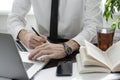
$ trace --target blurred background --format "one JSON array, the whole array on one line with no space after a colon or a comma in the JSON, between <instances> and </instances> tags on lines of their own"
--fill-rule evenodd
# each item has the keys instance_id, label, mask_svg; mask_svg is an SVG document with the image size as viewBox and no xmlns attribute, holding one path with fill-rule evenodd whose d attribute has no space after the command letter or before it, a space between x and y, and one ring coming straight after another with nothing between
<instances>
[{"instance_id":1,"label":"blurred background","mask_svg":"<svg viewBox=\"0 0 120 80\"><path fill-rule=\"evenodd\" d=\"M12 8L12 5L14 0L0 0L0 32L5 33L3 32L7 32L6 27L6 23L7 17ZM32 7L29 13L26 17L26 19L29 25L36 26L36 22L34 17L33 14ZM114 19L112 20L108 22L107 22L104 20L103 19L104 25L106 27L110 26L111 22L111 21L115 20ZM107 0L102 0L101 5L102 10L104 11L104 4L106 1ZM118 16L118 13L117 13L113 16Z\"/></svg>"},{"instance_id":2,"label":"blurred background","mask_svg":"<svg viewBox=\"0 0 120 80\"><path fill-rule=\"evenodd\" d=\"M8 23L6 23L8 15L10 12L12 8L12 5L14 0L0 0L0 33L6 33L7 31L6 27L7 25L6 24ZM34 17L33 14L32 7L29 13L26 17L26 19L29 25L31 25L36 26L36 22Z\"/></svg>"}]
</instances>

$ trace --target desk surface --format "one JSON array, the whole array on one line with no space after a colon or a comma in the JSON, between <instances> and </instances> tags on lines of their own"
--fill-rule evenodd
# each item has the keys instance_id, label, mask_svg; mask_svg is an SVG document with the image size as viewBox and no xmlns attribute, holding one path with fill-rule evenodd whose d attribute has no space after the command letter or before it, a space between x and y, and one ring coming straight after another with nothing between
<instances>
[{"instance_id":1,"label":"desk surface","mask_svg":"<svg viewBox=\"0 0 120 80\"><path fill-rule=\"evenodd\" d=\"M36 73L36 77L35 75L34 80L120 80L120 73L93 73L79 74L77 66L77 63L73 63L73 75L69 77L57 77L56 74L56 67L49 68L41 70L37 75Z\"/></svg>"},{"instance_id":2,"label":"desk surface","mask_svg":"<svg viewBox=\"0 0 120 80\"><path fill-rule=\"evenodd\" d=\"M39 73L38 72L34 78L34 80L118 80L119 79L120 80L120 73L93 73L79 74L78 69L78 68L75 57L77 53L76 53L74 54L73 54L70 56L69 57L57 60L52 60L43 68L45 69L42 69ZM61 62L62 61L73 61L73 72L72 76L66 77L57 77L56 74L56 67L59 62Z\"/></svg>"},{"instance_id":3,"label":"desk surface","mask_svg":"<svg viewBox=\"0 0 120 80\"><path fill-rule=\"evenodd\" d=\"M83 74L79 74L77 64L75 61L76 61L75 58L75 57L77 53L75 53L70 56L62 59L56 60L52 60L39 72L35 75L34 80L114 80L112 79L117 80L119 79L120 80L120 74L114 73L115 74L111 73L113 74L107 73L93 73ZM56 67L59 62L64 62L65 61L73 61L74 62L73 65L73 75L69 77L57 77L56 74Z\"/></svg>"}]
</instances>

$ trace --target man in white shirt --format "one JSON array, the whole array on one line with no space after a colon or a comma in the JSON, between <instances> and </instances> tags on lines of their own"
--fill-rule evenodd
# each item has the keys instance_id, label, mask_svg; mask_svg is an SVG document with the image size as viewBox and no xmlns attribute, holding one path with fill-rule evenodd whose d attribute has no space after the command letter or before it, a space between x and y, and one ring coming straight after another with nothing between
<instances>
[{"instance_id":1,"label":"man in white shirt","mask_svg":"<svg viewBox=\"0 0 120 80\"><path fill-rule=\"evenodd\" d=\"M51 4L51 0L15 0L13 6L12 11L9 15L8 20L8 28L9 32L13 35L15 39L18 39L22 41L28 48L32 48L34 49L31 53L29 57L29 59L34 60L38 59L40 56L45 55L39 60L43 61L47 61L51 59L59 59L71 54L71 52L73 52L79 49L80 46L84 45L84 40L92 41L93 39L96 35L96 27L101 26L102 26L102 15L100 6L101 2L101 0L59 0L59 11L58 30L58 34L59 38L65 39L69 39L69 41L67 41L63 44L61 44L47 43L47 37L49 37L50 22ZM24 19L26 15L30 9L31 5L33 8L34 14L37 22L38 28L42 36L38 36L35 34L31 33L27 30L25 29L26 23L25 19Z\"/></svg>"}]
</instances>

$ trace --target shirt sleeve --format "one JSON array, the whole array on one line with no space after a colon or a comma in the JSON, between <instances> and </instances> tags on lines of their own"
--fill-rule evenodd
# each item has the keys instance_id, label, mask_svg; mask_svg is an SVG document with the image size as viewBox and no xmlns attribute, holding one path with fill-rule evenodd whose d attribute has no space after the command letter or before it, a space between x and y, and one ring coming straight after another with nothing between
<instances>
[{"instance_id":1,"label":"shirt sleeve","mask_svg":"<svg viewBox=\"0 0 120 80\"><path fill-rule=\"evenodd\" d=\"M95 36L96 38L96 32L97 34L96 29L97 27L102 26L103 26L102 15L101 4L101 0L85 0L84 11L83 27L83 28L82 32L81 32L71 40L75 40L80 46L84 45L84 40L86 40L90 42L92 41Z\"/></svg>"},{"instance_id":2,"label":"shirt sleeve","mask_svg":"<svg viewBox=\"0 0 120 80\"><path fill-rule=\"evenodd\" d=\"M17 39L17 36L19 32L21 29L25 29L26 23L25 17L29 10L30 10L31 4L30 0L14 0L13 5L13 7L11 13L9 13L7 21L7 28L9 33L13 35L14 39Z\"/></svg>"}]
</instances>

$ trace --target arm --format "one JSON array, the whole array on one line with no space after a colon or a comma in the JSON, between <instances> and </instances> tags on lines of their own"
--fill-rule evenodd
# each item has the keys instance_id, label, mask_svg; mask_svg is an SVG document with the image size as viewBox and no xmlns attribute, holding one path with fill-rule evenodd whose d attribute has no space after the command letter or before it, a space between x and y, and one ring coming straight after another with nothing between
<instances>
[{"instance_id":1,"label":"arm","mask_svg":"<svg viewBox=\"0 0 120 80\"><path fill-rule=\"evenodd\" d=\"M23 42L21 43L24 43L28 48L33 49L37 46L47 42L47 38L43 35L38 36L38 35L31 33L24 29L23 29L19 31L17 38L21 41Z\"/></svg>"},{"instance_id":2,"label":"arm","mask_svg":"<svg viewBox=\"0 0 120 80\"><path fill-rule=\"evenodd\" d=\"M86 40L91 41L96 35L96 26L97 28L99 24L100 25L102 26L102 16L100 6L101 1L99 0L85 0L85 7L84 5L85 9L84 22L83 20L84 24L84 27L82 32L81 32L75 37L67 42L66 43L68 46L72 48L72 52L73 52L79 49L80 45L84 45L84 40ZM91 2L92 1L94 2Z\"/></svg>"},{"instance_id":3,"label":"arm","mask_svg":"<svg viewBox=\"0 0 120 80\"><path fill-rule=\"evenodd\" d=\"M11 12L8 17L7 22L8 32L12 34L14 37L14 39L17 39L18 33L21 31L19 30L25 29L26 23L25 17L29 10L30 10L30 6L31 6L30 0L15 0L13 4L13 7Z\"/></svg>"},{"instance_id":4,"label":"arm","mask_svg":"<svg viewBox=\"0 0 120 80\"><path fill-rule=\"evenodd\" d=\"M90 41L95 37L96 33L96 28L97 26L102 24L102 16L101 11L99 7L100 7L100 4L101 0L85 0L85 6L84 4L85 8L84 21L84 28L82 32L81 32L75 37L67 42L66 43L68 46L72 48L72 52L74 52L74 51L78 50L81 45L84 45L84 40L86 40ZM40 59L42 61L47 61L51 59L59 59L65 57L67 55L65 51L64 46L61 44L57 44L47 43L39 46L35 49L34 50L29 57L30 60L35 60ZM41 56L45 56L43 57L41 59ZM92 1L94 2L91 2Z\"/></svg>"},{"instance_id":5,"label":"arm","mask_svg":"<svg viewBox=\"0 0 120 80\"><path fill-rule=\"evenodd\" d=\"M67 42L66 43L72 50L72 52L79 50L80 45L75 41L74 40L70 40Z\"/></svg>"},{"instance_id":6,"label":"arm","mask_svg":"<svg viewBox=\"0 0 120 80\"><path fill-rule=\"evenodd\" d=\"M90 41L89 42L93 40L94 37L96 37L96 27L97 27L101 26L99 27L103 26L102 23L102 12L100 7L101 1L102 0L84 0L84 20L83 18L84 22L83 20L84 24L83 22L83 28L82 32L80 32L77 36L72 39L73 40L74 40L80 45L84 45L84 40Z\"/></svg>"},{"instance_id":7,"label":"arm","mask_svg":"<svg viewBox=\"0 0 120 80\"><path fill-rule=\"evenodd\" d=\"M32 60L39 60L44 62L45 61L49 61L51 59L56 59L65 58L63 57L67 56L67 54L65 50L63 45L61 44L46 43L44 44L39 46L34 49L29 56L29 59ZM79 50L80 45L76 42L73 40L68 40L70 41L66 42L67 45L72 48L72 52L77 51L75 50Z\"/></svg>"},{"instance_id":8,"label":"arm","mask_svg":"<svg viewBox=\"0 0 120 80\"><path fill-rule=\"evenodd\" d=\"M30 9L31 4L30 0L15 0L13 4L12 12L9 14L8 21L8 31L13 35L14 39L18 39L22 41L22 43L24 43L27 47L32 49L39 45L40 45L45 42L46 42L46 37L44 36L38 36L32 33L28 32L25 28L26 24L25 17L28 12Z\"/></svg>"}]
</instances>

